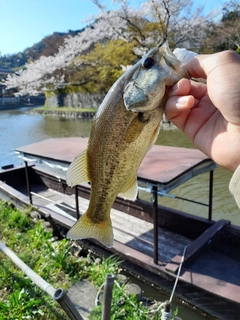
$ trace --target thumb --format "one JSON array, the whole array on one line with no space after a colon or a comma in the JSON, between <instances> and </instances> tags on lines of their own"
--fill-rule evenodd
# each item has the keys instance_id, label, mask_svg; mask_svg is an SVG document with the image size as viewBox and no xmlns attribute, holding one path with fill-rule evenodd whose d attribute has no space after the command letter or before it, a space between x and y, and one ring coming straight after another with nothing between
<instances>
[{"instance_id":1,"label":"thumb","mask_svg":"<svg viewBox=\"0 0 240 320\"><path fill-rule=\"evenodd\" d=\"M195 78L202 78L206 79L207 77L214 69L219 68L219 66L231 64L235 64L235 63L239 64L240 60L240 58L238 54L232 51L223 51L225 52L214 53L216 54L197 55L186 64L185 67L191 76Z\"/></svg>"}]
</instances>

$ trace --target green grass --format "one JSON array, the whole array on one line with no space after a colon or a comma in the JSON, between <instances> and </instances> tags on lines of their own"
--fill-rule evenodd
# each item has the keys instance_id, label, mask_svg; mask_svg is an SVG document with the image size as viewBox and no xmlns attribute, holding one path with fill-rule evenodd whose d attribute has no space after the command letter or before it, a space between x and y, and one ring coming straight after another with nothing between
<instances>
[{"instance_id":1,"label":"green grass","mask_svg":"<svg viewBox=\"0 0 240 320\"><path fill-rule=\"evenodd\" d=\"M116 275L121 271L121 261L115 255L106 259L97 260L91 252L85 257L79 256L79 248L66 239L55 241L52 236L52 232L46 232L42 225L41 221L35 222L30 218L30 211L20 210L16 208L8 202L0 201L0 240L11 249L31 268L45 280L50 283L53 287L66 289L74 283L84 278L86 278L93 282L96 287L100 288L105 281L106 275L110 273ZM0 320L20 320L24 319L51 320L65 320L67 317L58 304L34 284L24 274L10 259L0 251ZM113 293L112 314L110 319L124 319L128 320L135 319L143 320L151 318L157 320L161 318L158 312L152 317L147 314L148 310L137 301L135 296L129 297L124 293L124 286L117 286L115 283ZM92 313L90 319L95 320L101 319L101 306L97 306Z\"/></svg>"},{"instance_id":2,"label":"green grass","mask_svg":"<svg viewBox=\"0 0 240 320\"><path fill-rule=\"evenodd\" d=\"M23 212L13 207L5 202L0 202L0 223L1 227L0 236L1 241L9 247L29 266L42 277L56 288L61 287L66 288L71 285L72 281L80 280L82 277L86 276L85 272L79 272L79 268L84 268L86 262L80 261L70 253L71 244L65 240L52 242L52 232L46 232L39 221L35 224L31 219L28 212ZM28 279L23 273L7 256L0 252L0 314L2 320L19 319L67 319L64 313L55 302Z\"/></svg>"}]
</instances>

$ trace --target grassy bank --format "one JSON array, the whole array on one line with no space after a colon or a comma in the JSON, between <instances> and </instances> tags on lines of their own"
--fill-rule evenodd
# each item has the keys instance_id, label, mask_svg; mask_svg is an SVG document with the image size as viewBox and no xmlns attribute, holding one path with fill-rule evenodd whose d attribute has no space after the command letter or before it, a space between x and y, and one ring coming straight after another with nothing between
<instances>
[{"instance_id":1,"label":"grassy bank","mask_svg":"<svg viewBox=\"0 0 240 320\"><path fill-rule=\"evenodd\" d=\"M45 107L40 107L32 109L31 112L33 113L37 113L46 116L54 116L62 118L77 118L87 120L92 120L94 117L97 110L98 109L90 108L81 108L61 107L49 107L43 106Z\"/></svg>"},{"instance_id":2,"label":"grassy bank","mask_svg":"<svg viewBox=\"0 0 240 320\"><path fill-rule=\"evenodd\" d=\"M66 289L76 282L86 278L93 282L97 289L103 284L106 276L109 273L117 275L121 270L119 260L115 257L98 260L98 262L91 252L83 255L80 247L65 239L61 240L54 239L51 231L46 231L40 219L33 220L34 212L20 210L6 202L0 201L0 240L11 249L31 268L54 287ZM15 266L11 260L0 251L0 314L2 320L38 319L45 320L63 320L67 319L66 315L61 309L58 304L49 297L34 284ZM148 313L148 309L138 302L135 296L127 296L124 292L124 285L120 286L114 285L112 314L111 319L137 319L141 320L150 319L160 319L160 313L158 312L150 316ZM101 319L101 306L95 308L90 317L93 320Z\"/></svg>"},{"instance_id":3,"label":"grassy bank","mask_svg":"<svg viewBox=\"0 0 240 320\"><path fill-rule=\"evenodd\" d=\"M44 106L42 107L38 107L31 110L34 112L42 112L40 113L49 112L66 112L73 113L71 112L82 113L86 112L95 113L97 110L97 108L81 108L63 107L52 107Z\"/></svg>"}]
</instances>

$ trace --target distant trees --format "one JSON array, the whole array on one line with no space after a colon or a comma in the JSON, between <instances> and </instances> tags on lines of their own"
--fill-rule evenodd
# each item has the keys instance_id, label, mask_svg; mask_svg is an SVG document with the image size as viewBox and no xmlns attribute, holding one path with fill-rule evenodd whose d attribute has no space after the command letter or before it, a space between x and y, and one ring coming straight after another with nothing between
<instances>
[{"instance_id":1,"label":"distant trees","mask_svg":"<svg viewBox=\"0 0 240 320\"><path fill-rule=\"evenodd\" d=\"M24 70L19 71L16 75L8 77L5 83L8 88L15 87L20 88L19 94L24 95L28 94L32 95L36 95L42 92L60 90L71 85L71 76L79 71L79 67L73 62L75 57L89 53L94 48L94 44L100 41L104 44L111 40L117 39L118 37L117 33L109 27L107 20L103 19L98 19L95 23L88 26L76 36L67 38L63 46L60 46L58 51L55 55L46 57L47 56L42 56L35 61L26 64ZM116 19L115 23L121 27L125 27L125 23L119 25L119 21ZM79 79L79 85L81 85L81 79ZM76 80L74 77L75 84L76 86Z\"/></svg>"},{"instance_id":2,"label":"distant trees","mask_svg":"<svg viewBox=\"0 0 240 320\"><path fill-rule=\"evenodd\" d=\"M240 53L240 5L238 1L230 1L225 4L222 11L222 18L218 23L213 23L207 32L206 39L202 43L202 52L209 53L217 52L225 50L232 50L236 51Z\"/></svg>"},{"instance_id":3,"label":"distant trees","mask_svg":"<svg viewBox=\"0 0 240 320\"><path fill-rule=\"evenodd\" d=\"M110 26L116 29L114 25L114 19L116 15L127 22L127 28L118 30L119 35L127 41L134 42L135 47L145 49L144 51L149 50L149 48L163 44L167 39L171 46L175 47L184 44L190 46L197 47L202 39L205 28L207 24L207 18L202 15L200 7L194 12L192 8L192 0L150 0L143 2L139 9L129 8L128 1L124 0L116 1L121 4L121 9L112 13L111 15L106 15L107 11L101 4L101 0L94 0L94 1L102 11L102 16L108 19Z\"/></svg>"},{"instance_id":4,"label":"distant trees","mask_svg":"<svg viewBox=\"0 0 240 320\"><path fill-rule=\"evenodd\" d=\"M68 83L71 83L71 86L78 86L79 91L84 92L104 92L110 88L113 83L117 80L122 73L124 67L135 62L136 56L134 53L134 46L133 44L120 39L116 39L109 41L105 44L99 42L95 44L93 49L89 53L78 56L75 57L68 69L71 73L68 79Z\"/></svg>"},{"instance_id":5,"label":"distant trees","mask_svg":"<svg viewBox=\"0 0 240 320\"><path fill-rule=\"evenodd\" d=\"M2 67L9 68L17 68L17 66L24 66L27 61L27 58L25 54L21 52L18 53L13 55L9 54L2 55L2 57L0 53L0 64Z\"/></svg>"},{"instance_id":6,"label":"distant trees","mask_svg":"<svg viewBox=\"0 0 240 320\"><path fill-rule=\"evenodd\" d=\"M0 66L14 69L18 69L23 68L26 63L31 62L37 59L42 55L47 56L53 55L57 53L60 46L64 44L64 40L68 37L77 35L82 30L76 30L74 31L70 30L67 32L55 32L51 35L45 37L40 41L29 48L27 48L22 52L17 53L13 54L6 54L1 56L0 52ZM1 50L1 43L0 48Z\"/></svg>"},{"instance_id":7,"label":"distant trees","mask_svg":"<svg viewBox=\"0 0 240 320\"><path fill-rule=\"evenodd\" d=\"M62 92L71 90L85 92L106 92L114 81L120 76L126 66L133 63L141 56L152 47L159 45L168 40L171 47L182 46L198 50L205 35L209 24L208 17L204 17L199 9L193 12L191 0L145 0L139 8L130 7L127 0L115 0L121 8L110 11L98 0L92 0L100 9L99 15L93 18L92 23L77 35L73 37L66 38L56 53L47 57L43 55L36 60L25 64L25 68L16 75L8 77L6 83L7 87L20 87L19 95L29 94L33 95L48 91Z\"/></svg>"}]
</instances>

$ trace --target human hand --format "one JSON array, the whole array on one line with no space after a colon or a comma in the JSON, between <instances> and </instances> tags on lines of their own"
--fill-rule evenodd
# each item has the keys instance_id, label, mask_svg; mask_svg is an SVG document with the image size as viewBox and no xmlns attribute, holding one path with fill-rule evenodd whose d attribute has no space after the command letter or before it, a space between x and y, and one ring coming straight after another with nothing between
<instances>
[{"instance_id":1,"label":"human hand","mask_svg":"<svg viewBox=\"0 0 240 320\"><path fill-rule=\"evenodd\" d=\"M186 79L182 79L170 89L168 99L165 110L166 117L175 125L184 132L199 149L221 166L233 171L240 165L240 57L237 53L226 51L214 54L196 56L189 62L185 66L191 77L207 79L206 84Z\"/></svg>"}]
</instances>

